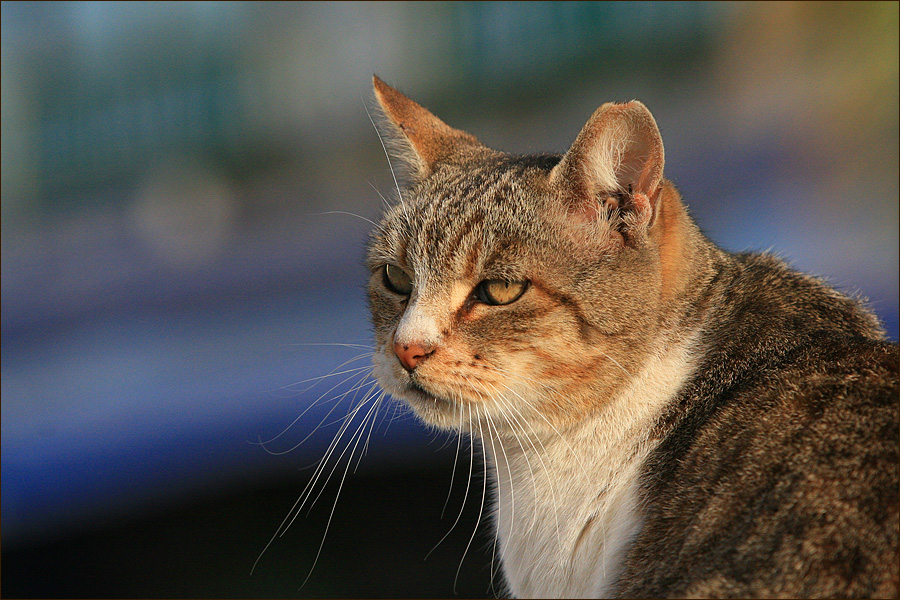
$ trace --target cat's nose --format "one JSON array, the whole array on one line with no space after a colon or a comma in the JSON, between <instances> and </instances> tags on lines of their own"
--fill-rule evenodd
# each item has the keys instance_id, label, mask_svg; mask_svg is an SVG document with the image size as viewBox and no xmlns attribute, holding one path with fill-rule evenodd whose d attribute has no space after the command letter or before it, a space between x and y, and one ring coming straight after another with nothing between
<instances>
[{"instance_id":1,"label":"cat's nose","mask_svg":"<svg viewBox=\"0 0 900 600\"><path fill-rule=\"evenodd\" d=\"M403 366L407 371L411 372L422 362L430 356L434 352L434 348L430 346L425 346L418 344L404 344L397 341L394 345L394 351Z\"/></svg>"}]
</instances>

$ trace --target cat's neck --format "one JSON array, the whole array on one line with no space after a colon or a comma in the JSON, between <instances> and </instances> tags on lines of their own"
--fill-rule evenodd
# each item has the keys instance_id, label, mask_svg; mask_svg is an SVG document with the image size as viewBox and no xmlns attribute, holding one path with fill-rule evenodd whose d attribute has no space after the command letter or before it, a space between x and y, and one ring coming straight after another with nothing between
<instances>
[{"instance_id":1,"label":"cat's neck","mask_svg":"<svg viewBox=\"0 0 900 600\"><path fill-rule=\"evenodd\" d=\"M497 528L505 571L513 592L518 596L546 597L561 590L563 597L601 596L609 591L622 560L624 548L639 526L637 503L639 467L655 443L649 436L655 419L692 373L694 336L683 337L676 345L662 346L633 378L631 384L588 418L548 433L492 436L482 440L497 483Z\"/></svg>"},{"instance_id":2,"label":"cat's neck","mask_svg":"<svg viewBox=\"0 0 900 600\"><path fill-rule=\"evenodd\" d=\"M661 337L679 337L682 332L693 329L709 317L709 302L705 301L710 295L716 275L721 269L721 265L731 263L733 259L704 236L689 215L676 188L666 180L660 192L659 209L657 214L658 226L651 229L651 239L658 257L660 277L659 292L659 320L662 328Z\"/></svg>"}]
</instances>

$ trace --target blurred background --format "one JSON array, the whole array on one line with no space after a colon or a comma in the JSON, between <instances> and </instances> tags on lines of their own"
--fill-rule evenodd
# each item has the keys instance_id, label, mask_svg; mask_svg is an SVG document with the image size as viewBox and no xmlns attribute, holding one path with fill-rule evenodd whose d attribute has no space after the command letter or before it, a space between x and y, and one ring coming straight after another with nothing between
<instances>
[{"instance_id":1,"label":"blurred background","mask_svg":"<svg viewBox=\"0 0 900 600\"><path fill-rule=\"evenodd\" d=\"M666 168L704 232L726 249L769 250L871 303L895 341L898 337L898 3L465 2L449 3L82 2L2 2L2 20L2 592L5 597L402 597L491 595L491 534L478 524L482 483L476 460L475 480L464 504L470 450L464 443L453 478L457 441L420 427L404 410L390 408L368 438L365 458L354 464L332 516L342 465L317 502L255 561L299 496L352 402L331 400L358 380L330 376L311 389L305 380L367 363L363 347L370 342L361 261L368 229L394 184L371 120L373 72L487 145L512 152L565 151L591 113L603 102L641 99L655 115L666 143ZM313 574L306 580L327 527L328 533ZM461 513L460 523L427 559Z\"/></svg>"}]
</instances>

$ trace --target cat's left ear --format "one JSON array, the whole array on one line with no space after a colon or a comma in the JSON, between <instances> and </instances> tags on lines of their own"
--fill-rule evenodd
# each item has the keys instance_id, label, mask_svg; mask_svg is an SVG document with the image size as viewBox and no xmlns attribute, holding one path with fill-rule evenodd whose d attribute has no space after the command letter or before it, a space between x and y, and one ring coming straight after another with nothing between
<instances>
[{"instance_id":1,"label":"cat's left ear","mask_svg":"<svg viewBox=\"0 0 900 600\"><path fill-rule=\"evenodd\" d=\"M416 175L426 176L433 171L435 164L454 155L485 148L473 135L450 127L426 109L382 81L377 76L373 76L373 82L376 97L395 134L393 138L401 144L401 157Z\"/></svg>"},{"instance_id":2,"label":"cat's left ear","mask_svg":"<svg viewBox=\"0 0 900 600\"><path fill-rule=\"evenodd\" d=\"M607 208L617 208L626 232L635 235L646 229L652 223L661 188L664 162L663 144L656 122L646 106L637 101L622 104L606 103L593 114L561 161L550 174L550 184L562 196L568 211L587 219L592 219Z\"/></svg>"}]
</instances>

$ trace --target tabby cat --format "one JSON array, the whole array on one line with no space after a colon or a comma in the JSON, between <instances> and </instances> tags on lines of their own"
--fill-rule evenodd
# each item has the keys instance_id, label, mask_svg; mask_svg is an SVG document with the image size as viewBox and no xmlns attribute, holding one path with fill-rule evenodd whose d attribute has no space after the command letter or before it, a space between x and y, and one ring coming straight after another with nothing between
<instances>
[{"instance_id":1,"label":"tabby cat","mask_svg":"<svg viewBox=\"0 0 900 600\"><path fill-rule=\"evenodd\" d=\"M373 84L396 155L410 171L406 183L374 232L367 255L369 300L376 338L374 372L384 390L407 403L427 424L468 433L482 442L494 484L498 549L508 593L520 597L898 597L898 581L898 347L888 341L876 318L854 300L764 254L731 254L716 247L692 222L675 187L663 177L664 151L656 121L642 103L604 104L592 115L566 154L515 156L489 149L467 133L454 129L376 77Z\"/></svg>"}]
</instances>

